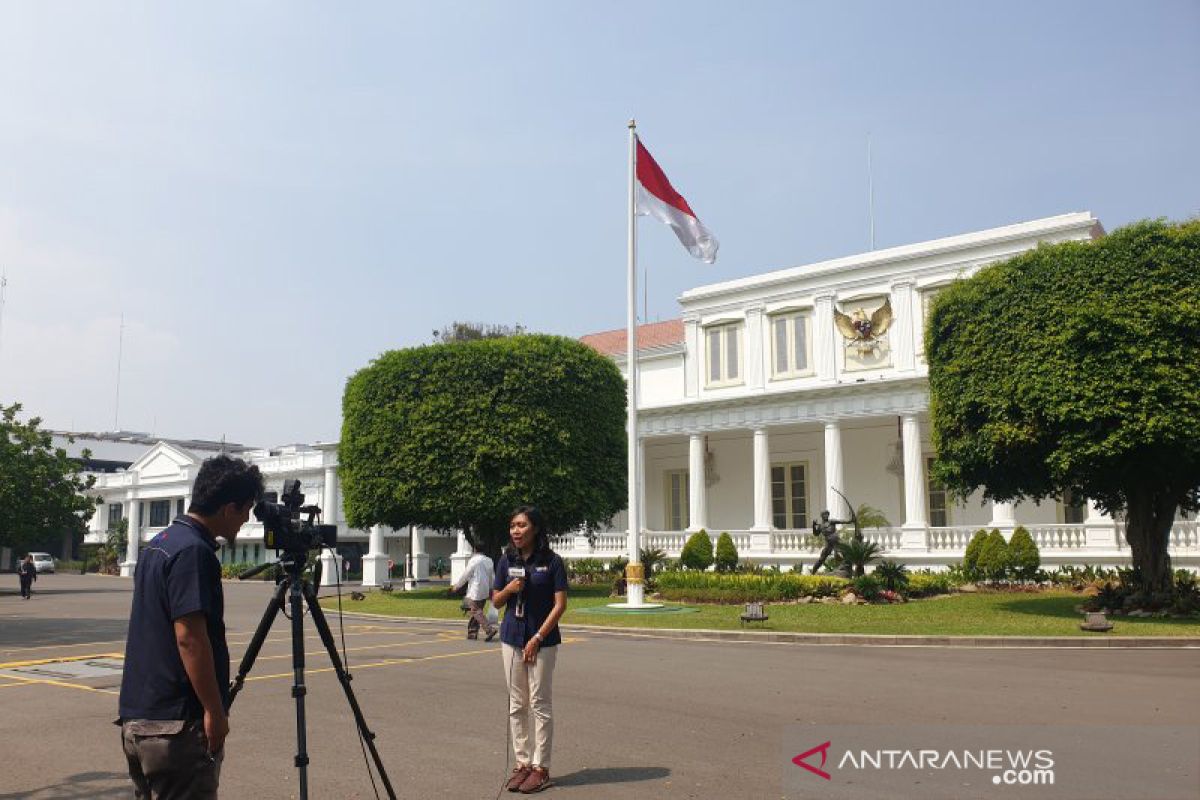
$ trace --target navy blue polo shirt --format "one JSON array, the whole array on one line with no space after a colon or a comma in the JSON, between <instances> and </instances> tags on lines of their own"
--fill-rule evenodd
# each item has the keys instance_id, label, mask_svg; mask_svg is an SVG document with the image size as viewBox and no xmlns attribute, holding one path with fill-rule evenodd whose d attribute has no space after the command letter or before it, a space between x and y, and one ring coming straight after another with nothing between
<instances>
[{"instance_id":1,"label":"navy blue polo shirt","mask_svg":"<svg viewBox=\"0 0 1200 800\"><path fill-rule=\"evenodd\" d=\"M523 591L525 603L523 619L517 619L514 612L517 602L516 595L508 599L500 633L501 641L515 647L522 648L539 630L553 609L555 592L567 590L568 584L565 566L561 558L551 550L545 549L535 553L526 565L526 579ZM507 552L501 556L497 566L494 589L501 590L510 582L509 573L510 562ZM561 643L561 636L557 624L540 646L555 646Z\"/></svg>"},{"instance_id":2,"label":"navy blue polo shirt","mask_svg":"<svg viewBox=\"0 0 1200 800\"><path fill-rule=\"evenodd\" d=\"M199 520L183 515L154 537L141 552L135 571L134 590L119 703L121 719L173 720L202 718L203 708L187 677L177 646L173 622L186 615L201 611L206 617L218 685L225 708L229 707L229 655L225 634L220 563L216 554L218 542Z\"/></svg>"}]
</instances>

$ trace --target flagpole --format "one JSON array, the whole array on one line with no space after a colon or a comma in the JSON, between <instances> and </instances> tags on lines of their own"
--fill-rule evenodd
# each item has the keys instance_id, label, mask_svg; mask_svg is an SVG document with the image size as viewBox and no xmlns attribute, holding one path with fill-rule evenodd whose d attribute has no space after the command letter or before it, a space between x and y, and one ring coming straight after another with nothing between
<instances>
[{"instance_id":1,"label":"flagpole","mask_svg":"<svg viewBox=\"0 0 1200 800\"><path fill-rule=\"evenodd\" d=\"M632 119L628 122L629 138L628 221L627 349L627 399L628 487L627 492L629 561L626 572L627 586L627 606L640 607L644 602L644 576L640 556L640 532L641 528L639 494L641 489L638 450L637 412L638 382L636 305L637 295L636 265L637 257L636 226L636 121Z\"/></svg>"}]
</instances>

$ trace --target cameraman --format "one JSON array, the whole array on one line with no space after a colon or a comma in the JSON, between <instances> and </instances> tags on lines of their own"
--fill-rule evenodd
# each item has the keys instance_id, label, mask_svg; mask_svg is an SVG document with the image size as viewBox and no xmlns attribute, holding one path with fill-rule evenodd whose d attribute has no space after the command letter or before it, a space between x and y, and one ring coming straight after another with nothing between
<instances>
[{"instance_id":1,"label":"cameraman","mask_svg":"<svg viewBox=\"0 0 1200 800\"><path fill-rule=\"evenodd\" d=\"M259 468L224 455L205 460L194 483L190 508L145 545L135 569L133 598L119 703L123 747L138 798L196 800L216 798L225 738L228 734L229 654L225 636L223 598L217 537L223 537L231 547L264 488Z\"/></svg>"}]
</instances>

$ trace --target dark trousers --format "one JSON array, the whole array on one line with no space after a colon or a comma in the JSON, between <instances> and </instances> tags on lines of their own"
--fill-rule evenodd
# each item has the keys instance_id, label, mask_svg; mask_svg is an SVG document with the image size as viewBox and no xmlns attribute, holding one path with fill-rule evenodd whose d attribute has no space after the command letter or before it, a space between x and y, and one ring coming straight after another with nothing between
<instances>
[{"instance_id":1,"label":"dark trousers","mask_svg":"<svg viewBox=\"0 0 1200 800\"><path fill-rule=\"evenodd\" d=\"M30 597L32 593L31 588L33 580L32 576L21 575L20 578L20 587L21 595L24 599Z\"/></svg>"},{"instance_id":2,"label":"dark trousers","mask_svg":"<svg viewBox=\"0 0 1200 800\"><path fill-rule=\"evenodd\" d=\"M213 756L209 753L202 720L175 721L127 720L122 725L122 741L137 800L216 800L223 752Z\"/></svg>"}]
</instances>

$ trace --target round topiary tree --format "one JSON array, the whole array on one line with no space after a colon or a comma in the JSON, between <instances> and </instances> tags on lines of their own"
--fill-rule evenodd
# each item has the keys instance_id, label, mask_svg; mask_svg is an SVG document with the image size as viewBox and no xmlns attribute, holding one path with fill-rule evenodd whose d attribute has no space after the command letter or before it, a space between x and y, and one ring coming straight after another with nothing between
<instances>
[{"instance_id":1,"label":"round topiary tree","mask_svg":"<svg viewBox=\"0 0 1200 800\"><path fill-rule=\"evenodd\" d=\"M448 343L387 352L350 378L345 389L339 458L347 522L356 529L381 524L397 528L415 524L443 530L460 528L475 547L495 557L507 539L508 515L515 506L531 502L540 506L552 533L599 525L626 505L625 381L613 362L580 342L557 336L521 335L512 337Z\"/></svg>"},{"instance_id":2,"label":"round topiary tree","mask_svg":"<svg viewBox=\"0 0 1200 800\"><path fill-rule=\"evenodd\" d=\"M963 568L969 578L973 580L979 578L979 555L988 536L988 532L981 528L972 537L965 549L963 561Z\"/></svg>"},{"instance_id":3,"label":"round topiary tree","mask_svg":"<svg viewBox=\"0 0 1200 800\"><path fill-rule=\"evenodd\" d=\"M701 530L691 536L685 544L681 552L680 562L685 569L705 570L714 563L714 558L712 541L705 530Z\"/></svg>"},{"instance_id":4,"label":"round topiary tree","mask_svg":"<svg viewBox=\"0 0 1200 800\"><path fill-rule=\"evenodd\" d=\"M982 488L986 498L1003 501L1063 496L1086 497L1107 513L1125 512L1125 537L1147 592L1170 592L1173 584L1167 543L1177 512L1200 507L1200 365L1200 219L1174 225L1159 220L1136 223L1090 241L1045 245L984 269L944 290L933 303L926 334L933 442L937 455L933 477L961 495Z\"/></svg>"},{"instance_id":5,"label":"round topiary tree","mask_svg":"<svg viewBox=\"0 0 1200 800\"><path fill-rule=\"evenodd\" d=\"M739 559L739 555L735 543L728 532L724 532L719 536L716 544L714 561L717 572L732 572L736 570Z\"/></svg>"},{"instance_id":6,"label":"round topiary tree","mask_svg":"<svg viewBox=\"0 0 1200 800\"><path fill-rule=\"evenodd\" d=\"M1032 580L1040 567L1040 554L1036 543L1028 531L1024 526L1017 526L1008 544L1010 564L1014 578L1024 581Z\"/></svg>"},{"instance_id":7,"label":"round topiary tree","mask_svg":"<svg viewBox=\"0 0 1200 800\"><path fill-rule=\"evenodd\" d=\"M985 578L995 583L1007 579L1010 569L1010 557L1008 545L999 529L993 529L987 536L980 551L978 563L978 569Z\"/></svg>"}]
</instances>

